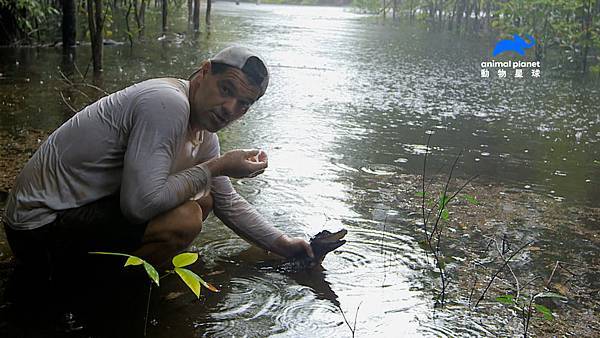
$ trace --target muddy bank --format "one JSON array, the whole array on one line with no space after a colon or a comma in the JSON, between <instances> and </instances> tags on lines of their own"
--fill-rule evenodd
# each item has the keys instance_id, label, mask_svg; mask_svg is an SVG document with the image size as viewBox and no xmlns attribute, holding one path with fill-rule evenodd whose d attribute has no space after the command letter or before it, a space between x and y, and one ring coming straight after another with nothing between
<instances>
[{"instance_id":1,"label":"muddy bank","mask_svg":"<svg viewBox=\"0 0 600 338\"><path fill-rule=\"evenodd\" d=\"M600 208L571 205L552 195L544 195L525 189L517 189L479 180L467 186L464 193L476 197L478 205L473 205L460 195L449 207L449 220L440 224L444 229L441 243L447 274L451 281L447 291L448 307L470 308L473 316L500 315L506 318L506 326L513 328L508 332L519 333L522 329L521 314L513 308L499 303L494 299L504 295L518 295L522 300L541 292L552 292L565 296L567 300L539 300L554 313L554 320L544 320L540 313L535 313L531 320L530 333L540 336L599 336L600 329L600 266ZM424 238L421 216L422 198L414 195L418 193L414 183L420 181L420 176L406 175L402 182L413 182L398 190L412 191L413 195L404 200L405 206L412 210L418 232L417 238ZM433 269L428 269L425 273L434 277L430 287L439 293L440 287L439 274ZM495 273L501 269L477 308L473 307ZM520 247L528 242L532 243L515 255L502 270L504 260ZM443 189L443 184L435 184L427 189L430 193L439 194ZM465 180L457 180L452 186L459 187ZM442 183L446 177L440 177L433 180ZM429 225L429 232L435 219Z\"/></svg>"},{"instance_id":2,"label":"muddy bank","mask_svg":"<svg viewBox=\"0 0 600 338\"><path fill-rule=\"evenodd\" d=\"M39 130L19 130L14 132L0 131L0 192L7 193L12 186L16 177L22 168L49 134L50 132Z\"/></svg>"}]
</instances>

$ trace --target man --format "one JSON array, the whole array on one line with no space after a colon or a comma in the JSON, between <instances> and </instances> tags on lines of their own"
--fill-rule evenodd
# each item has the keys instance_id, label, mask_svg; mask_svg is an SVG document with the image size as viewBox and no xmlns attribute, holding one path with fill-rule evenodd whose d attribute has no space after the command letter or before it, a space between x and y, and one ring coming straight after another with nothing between
<instances>
[{"instance_id":1,"label":"man","mask_svg":"<svg viewBox=\"0 0 600 338\"><path fill-rule=\"evenodd\" d=\"M17 258L25 262L47 263L50 267L74 255L100 250L132 253L158 265L163 265L178 253L186 249L200 232L203 221L211 211L239 235L265 249L285 257L306 253L313 256L310 246L304 239L289 237L266 222L254 208L235 192L228 177L252 177L263 172L268 164L266 153L256 150L232 150L221 155L216 132L244 115L252 104L264 94L268 84L269 76L266 66L259 56L247 48L235 46L224 49L211 59L204 62L188 81L170 78L147 80L102 98L82 110L51 134L29 161L18 177L7 201L5 228L10 245Z\"/></svg>"}]
</instances>

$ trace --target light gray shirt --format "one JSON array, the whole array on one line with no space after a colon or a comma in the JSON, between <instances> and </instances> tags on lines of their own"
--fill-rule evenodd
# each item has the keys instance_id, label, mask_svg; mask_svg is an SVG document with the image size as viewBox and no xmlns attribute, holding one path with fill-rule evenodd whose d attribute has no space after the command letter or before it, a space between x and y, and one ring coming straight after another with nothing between
<instances>
[{"instance_id":1,"label":"light gray shirt","mask_svg":"<svg viewBox=\"0 0 600 338\"><path fill-rule=\"evenodd\" d=\"M133 223L142 223L193 198L212 192L214 203L213 212L229 227L241 236L267 249L283 233L269 224L250 204L235 191L228 177L210 177L210 172L201 163L221 155L217 134L206 131L199 133L192 132L189 123L189 82L177 79L163 78L148 80L131 86L102 98L80 111L51 134L24 167L9 195L6 208L6 219L9 226L16 230L26 230L38 228L55 220L57 211L79 207L120 191L121 211Z\"/></svg>"}]
</instances>

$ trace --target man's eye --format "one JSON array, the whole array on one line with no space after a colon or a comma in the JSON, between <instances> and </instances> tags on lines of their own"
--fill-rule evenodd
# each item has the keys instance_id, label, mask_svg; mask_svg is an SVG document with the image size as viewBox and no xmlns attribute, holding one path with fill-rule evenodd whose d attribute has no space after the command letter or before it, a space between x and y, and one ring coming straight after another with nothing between
<instances>
[{"instance_id":1,"label":"man's eye","mask_svg":"<svg viewBox=\"0 0 600 338\"><path fill-rule=\"evenodd\" d=\"M223 85L222 90L223 95L228 96L232 93L231 92L229 88L225 86L224 87Z\"/></svg>"}]
</instances>

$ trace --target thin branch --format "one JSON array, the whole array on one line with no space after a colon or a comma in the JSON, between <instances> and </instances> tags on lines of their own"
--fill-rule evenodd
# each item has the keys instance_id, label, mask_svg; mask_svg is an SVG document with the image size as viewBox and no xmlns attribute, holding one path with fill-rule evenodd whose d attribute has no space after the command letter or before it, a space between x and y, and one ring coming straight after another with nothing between
<instances>
[{"instance_id":1,"label":"thin branch","mask_svg":"<svg viewBox=\"0 0 600 338\"><path fill-rule=\"evenodd\" d=\"M480 302L484 297L494 280L498 275L505 267L511 259L515 256L522 250L526 247L532 244L535 241L530 241L523 245L515 251L509 256L507 260L505 260L503 264L493 275L480 297L476 303L474 307L477 307Z\"/></svg>"},{"instance_id":2,"label":"thin branch","mask_svg":"<svg viewBox=\"0 0 600 338\"><path fill-rule=\"evenodd\" d=\"M438 215L435 223L431 233L430 240L433 238L433 234L435 233L442 215L444 209L447 204L446 200L445 200L447 195L448 189L453 173L453 172L460 157L462 153L462 149L461 151L457 156L452 166L445 186L444 189L442 197L442 203L441 207L438 207Z\"/></svg>"},{"instance_id":3,"label":"thin branch","mask_svg":"<svg viewBox=\"0 0 600 338\"><path fill-rule=\"evenodd\" d=\"M509 265L507 261L506 267L507 266L515 281L516 285L516 294L515 299L519 299L520 295L520 289L521 291L520 283L510 264ZM504 251L505 247L504 245L505 241L503 237L502 248L501 250L497 243L495 240L496 248L496 249L500 257L503 261L504 262L506 262L506 258L504 256Z\"/></svg>"},{"instance_id":4,"label":"thin branch","mask_svg":"<svg viewBox=\"0 0 600 338\"><path fill-rule=\"evenodd\" d=\"M152 281L150 281L149 286L149 292L147 302L146 313L145 317L144 332L144 337L146 337L147 333L147 327L149 312L150 302L152 287Z\"/></svg>"},{"instance_id":5,"label":"thin branch","mask_svg":"<svg viewBox=\"0 0 600 338\"><path fill-rule=\"evenodd\" d=\"M344 320L344 321L351 331L353 336L354 336L354 332L352 327L349 323L347 319L343 310L342 310L340 305L338 305L338 307L341 313Z\"/></svg>"},{"instance_id":6,"label":"thin branch","mask_svg":"<svg viewBox=\"0 0 600 338\"><path fill-rule=\"evenodd\" d=\"M64 102L73 113L77 113L78 111L68 103L61 90L60 92L59 92L63 102Z\"/></svg>"},{"instance_id":7,"label":"thin branch","mask_svg":"<svg viewBox=\"0 0 600 338\"><path fill-rule=\"evenodd\" d=\"M352 332L353 334L353 338L356 331L356 328L357 318L360 307L362 303L362 300L357 307L357 309L355 313L354 323Z\"/></svg>"},{"instance_id":8,"label":"thin branch","mask_svg":"<svg viewBox=\"0 0 600 338\"><path fill-rule=\"evenodd\" d=\"M425 213L425 198L426 193L425 186L425 181L426 169L427 157L429 149L431 134L428 135L428 136L425 155L424 158L422 177L422 210L423 224L426 238L427 236L428 238L427 229L427 225L428 217L426 220Z\"/></svg>"}]
</instances>

